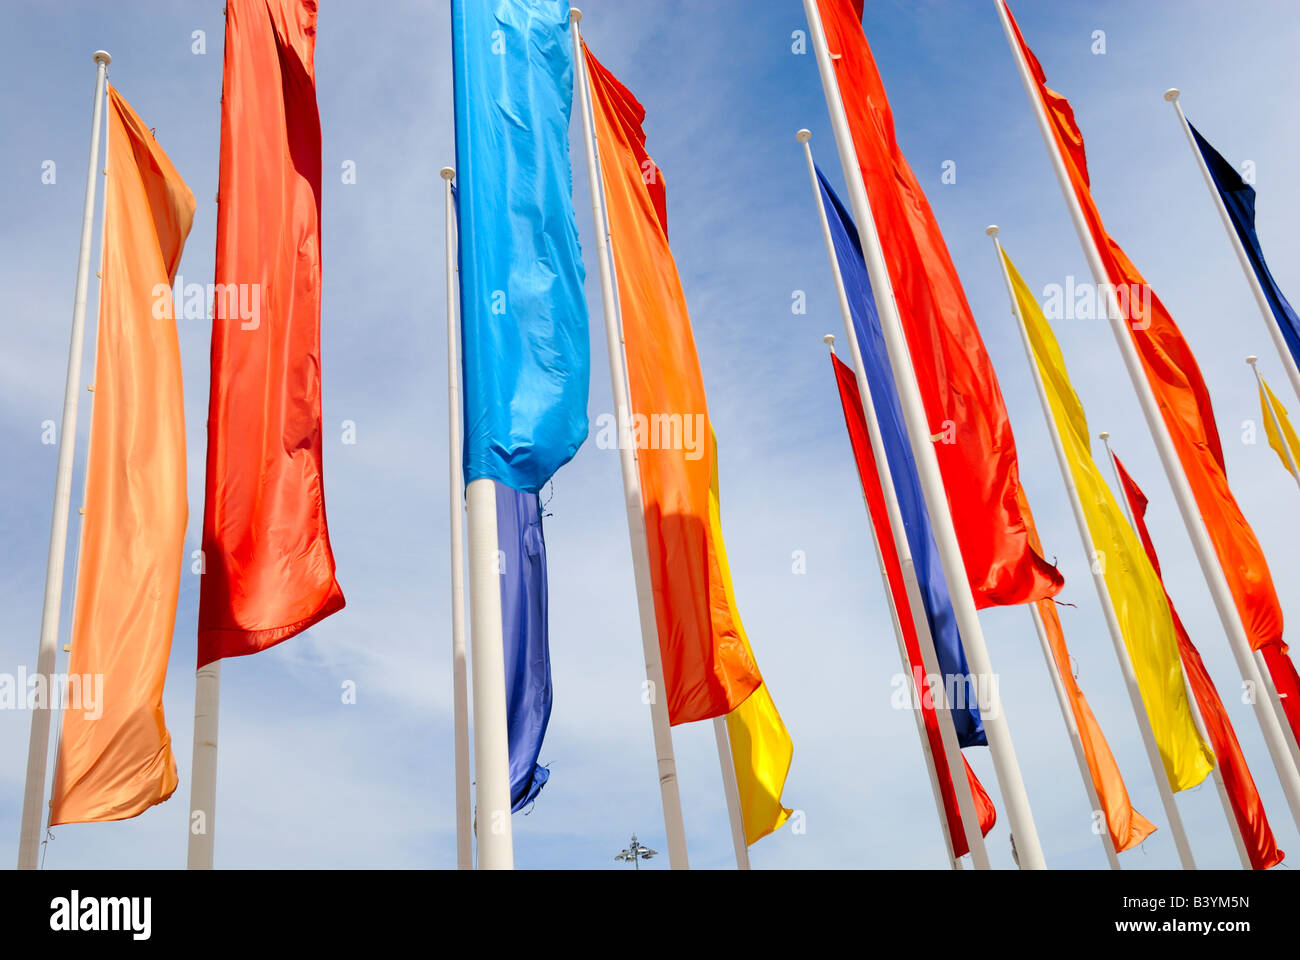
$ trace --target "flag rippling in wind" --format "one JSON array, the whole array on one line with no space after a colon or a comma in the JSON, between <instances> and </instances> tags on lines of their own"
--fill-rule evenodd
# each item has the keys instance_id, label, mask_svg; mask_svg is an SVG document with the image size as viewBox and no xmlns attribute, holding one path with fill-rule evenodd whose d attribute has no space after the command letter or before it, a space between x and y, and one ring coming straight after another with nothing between
<instances>
[{"instance_id":1,"label":"flag rippling in wind","mask_svg":"<svg viewBox=\"0 0 1300 960\"><path fill-rule=\"evenodd\" d=\"M1266 435L1270 446L1277 454L1284 468L1299 480L1296 470L1300 462L1300 439L1289 419L1288 412L1261 376L1260 398L1261 412Z\"/></svg>"}]
</instances>

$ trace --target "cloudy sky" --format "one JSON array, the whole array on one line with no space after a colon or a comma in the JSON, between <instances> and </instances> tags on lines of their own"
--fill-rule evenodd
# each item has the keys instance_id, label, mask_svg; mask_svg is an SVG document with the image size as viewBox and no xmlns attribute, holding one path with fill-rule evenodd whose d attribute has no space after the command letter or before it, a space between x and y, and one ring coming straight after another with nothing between
<instances>
[{"instance_id":1,"label":"cloudy sky","mask_svg":"<svg viewBox=\"0 0 1300 960\"><path fill-rule=\"evenodd\" d=\"M806 23L798 0L588 0L583 28L593 50L645 103L650 150L668 178L672 241L692 315L720 451L723 521L740 608L762 669L796 744L785 803L805 813L806 833L778 832L751 849L754 867L944 867L946 860L912 717L889 706L897 652L822 334L841 328L796 130L805 126L833 183L842 184L814 58L791 49ZM331 532L347 608L293 641L223 665L215 864L220 867L447 867L455 864L446 500L447 458L441 167L454 161L447 3L322 3L316 64L324 140L324 456ZM1290 229L1300 208L1292 62L1300 25L1285 0L1250 0L1225 18L1221 2L1019 2L1013 7L1053 86L1071 98L1088 142L1094 188L1109 227L1179 320L1211 385L1233 486L1268 555L1287 616L1300 619L1297 489L1264 444L1246 442L1259 415L1247 353L1288 397L1280 365L1163 91L1178 84L1188 115L1230 160L1256 164L1262 241L1282 287L1300 297L1300 243ZM0 284L6 303L0 347L0 447L6 454L0 513L0 673L34 668L57 449L41 442L42 422L60 417L97 47L113 53L110 78L150 126L194 191L199 207L180 272L188 283L212 280L222 51L221 4L10 2L1 15ZM1077 673L1116 754L1136 806L1163 829L1122 860L1126 868L1175 867L1178 862L1093 590L985 227L993 221L1032 289L1088 273L991 0L872 0L864 22L894 107L899 138L934 207L999 375L1019 443L1023 475L1045 544L1068 578L1061 610ZM632 834L665 851L617 454L589 442L555 478L547 518L555 708L542 756L553 776L535 807L513 823L518 867L607 868ZM1094 432L1105 429L1153 501L1150 518L1172 593L1225 699L1284 850L1300 842L1118 355L1103 321L1059 321L1056 330ZM1048 866L1098 868L1106 865L1028 612L1012 608L981 614ZM47 867L182 867L185 859L198 578L184 575L164 704L182 781L175 797L129 822L57 827L44 857ZM692 866L734 866L712 729L701 723L674 733ZM209 324L180 320L189 442L190 550L197 549L202 510ZM15 861L30 714L0 712L0 865ZM1178 797L1200 866L1237 864L1212 782ZM611 408L595 261L589 258L593 419ZM593 249L584 169L577 167L574 196L585 248ZM995 866L1012 865L1004 815L988 841ZM1002 810L987 749L968 756ZM74 491L80 491L88 407L83 404ZM85 371L93 354L94 278ZM790 309L797 290L807 294L807 314ZM341 702L345 682L356 682L357 703ZM344 444L344 421L356 423L356 444ZM70 573L61 644L71 618Z\"/></svg>"}]
</instances>

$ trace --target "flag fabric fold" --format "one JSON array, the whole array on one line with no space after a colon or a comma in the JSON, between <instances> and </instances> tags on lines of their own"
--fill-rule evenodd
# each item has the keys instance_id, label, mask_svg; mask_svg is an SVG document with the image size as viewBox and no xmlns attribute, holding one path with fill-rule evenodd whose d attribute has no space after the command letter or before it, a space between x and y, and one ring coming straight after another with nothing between
<instances>
[{"instance_id":1,"label":"flag fabric fold","mask_svg":"<svg viewBox=\"0 0 1300 960\"><path fill-rule=\"evenodd\" d=\"M170 291L195 212L195 198L151 132L117 90L109 86L107 168L100 301L85 502L71 638L69 701L63 714L50 811L50 824L131 818L172 795L179 781L161 701L172 640L187 524L186 455L181 360Z\"/></svg>"},{"instance_id":2,"label":"flag fabric fold","mask_svg":"<svg viewBox=\"0 0 1300 960\"><path fill-rule=\"evenodd\" d=\"M1100 567L1171 789L1176 792L1197 785L1213 770L1214 755L1197 728L1187 696L1180 660L1177 635L1161 581L1093 459L1085 412L1072 386L1059 345L1034 296L1005 252L1001 255L1012 284L1019 314L1023 320L1057 431L1097 556L1091 561Z\"/></svg>"},{"instance_id":3,"label":"flag fabric fold","mask_svg":"<svg viewBox=\"0 0 1300 960\"><path fill-rule=\"evenodd\" d=\"M1276 452L1284 468L1299 480L1294 464L1300 467L1300 439L1289 419L1288 412L1261 376L1260 400L1262 418L1267 439L1271 448Z\"/></svg>"},{"instance_id":4,"label":"flag fabric fold","mask_svg":"<svg viewBox=\"0 0 1300 960\"><path fill-rule=\"evenodd\" d=\"M999 384L934 214L897 141L889 102L861 25L862 2L853 0L817 0L856 152L923 400L964 562L978 607L1025 603L1057 594L1064 581L1054 566L1031 550L1016 494L1020 484L1016 446Z\"/></svg>"},{"instance_id":5,"label":"flag fabric fold","mask_svg":"<svg viewBox=\"0 0 1300 960\"><path fill-rule=\"evenodd\" d=\"M314 61L317 4L312 0L227 0L217 230L201 588L198 624L199 667L221 658L255 653L300 633L344 606L328 532L323 489L320 321L321 293L321 133L315 90Z\"/></svg>"},{"instance_id":6,"label":"flag fabric fold","mask_svg":"<svg viewBox=\"0 0 1300 960\"><path fill-rule=\"evenodd\" d=\"M453 0L451 7L460 245L460 286L465 424L464 482L491 478L519 491L536 493L586 440L590 355L584 271L573 205L569 134L574 71L567 3L556 0Z\"/></svg>"},{"instance_id":7,"label":"flag fabric fold","mask_svg":"<svg viewBox=\"0 0 1300 960\"><path fill-rule=\"evenodd\" d=\"M1267 869L1280 863L1285 855L1277 846L1260 797L1224 705L1199 654L1165 590L1178 637L1181 657L1188 680L1198 703L1205 728L1215 752L1226 792L1253 870ZM1116 456L1114 461L1139 537L1157 575L1162 576L1159 561L1145 521L1148 499Z\"/></svg>"},{"instance_id":8,"label":"flag fabric fold","mask_svg":"<svg viewBox=\"0 0 1300 960\"><path fill-rule=\"evenodd\" d=\"M628 429L637 445L637 460L669 720L674 725L726 715L744 702L763 682L730 603L720 560L721 542L710 524L710 497L716 460L703 381L686 303L668 240L664 177L645 149L644 110L633 94L585 50L622 321L633 424Z\"/></svg>"}]
</instances>

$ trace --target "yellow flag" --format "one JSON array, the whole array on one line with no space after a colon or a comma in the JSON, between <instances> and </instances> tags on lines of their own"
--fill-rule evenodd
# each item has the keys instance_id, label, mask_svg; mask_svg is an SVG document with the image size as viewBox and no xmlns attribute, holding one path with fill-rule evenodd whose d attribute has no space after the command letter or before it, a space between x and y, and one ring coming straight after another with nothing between
<instances>
[{"instance_id":1,"label":"yellow flag","mask_svg":"<svg viewBox=\"0 0 1300 960\"><path fill-rule=\"evenodd\" d=\"M1019 310L1023 319L1095 549L1099 552L1093 562L1100 565L1172 791L1182 791L1198 784L1213 770L1214 752L1199 735L1187 697L1175 629L1162 583L1091 455L1086 415L1071 385L1058 344L1032 293L1004 253Z\"/></svg>"},{"instance_id":2,"label":"yellow flag","mask_svg":"<svg viewBox=\"0 0 1300 960\"><path fill-rule=\"evenodd\" d=\"M751 693L742 704L725 716L740 798L746 845L750 845L782 826L792 811L782 806L781 795L793 754L792 741L764 682ZM719 571L731 617L750 661L756 663L737 608L720 522L716 446L714 437L715 454L709 508L710 525Z\"/></svg>"},{"instance_id":3,"label":"yellow flag","mask_svg":"<svg viewBox=\"0 0 1300 960\"><path fill-rule=\"evenodd\" d=\"M1300 439L1289 420L1287 412L1268 385L1261 377L1262 388L1260 392L1261 407L1266 434L1271 448L1277 453L1284 467L1295 476L1293 464L1300 465ZM1274 422L1274 415L1281 428L1281 434ZM1272 408L1273 416L1269 414L1270 403Z\"/></svg>"}]
</instances>

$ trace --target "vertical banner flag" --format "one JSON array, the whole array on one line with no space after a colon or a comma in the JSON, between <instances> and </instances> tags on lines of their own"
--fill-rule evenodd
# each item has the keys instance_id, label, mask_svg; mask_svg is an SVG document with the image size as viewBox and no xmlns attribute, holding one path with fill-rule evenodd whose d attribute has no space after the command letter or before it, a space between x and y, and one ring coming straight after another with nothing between
<instances>
[{"instance_id":1,"label":"vertical banner flag","mask_svg":"<svg viewBox=\"0 0 1300 960\"><path fill-rule=\"evenodd\" d=\"M320 311L321 303L321 133L315 92L314 55L317 4L312 0L227 0L211 366L201 588L198 624L199 667L225 657L252 654L298 634L344 606L327 529L322 468Z\"/></svg>"},{"instance_id":2,"label":"vertical banner flag","mask_svg":"<svg viewBox=\"0 0 1300 960\"><path fill-rule=\"evenodd\" d=\"M1166 594L1178 638L1182 660L1218 761L1223 783L1253 869L1267 869L1281 862L1285 855L1277 846L1257 789L1223 703L1166 590ZM1146 553L1158 575L1162 576L1158 558L1145 521L1148 499L1116 456L1114 462L1140 538Z\"/></svg>"},{"instance_id":3,"label":"vertical banner flag","mask_svg":"<svg viewBox=\"0 0 1300 960\"><path fill-rule=\"evenodd\" d=\"M906 428L857 231L853 220L819 169L817 173L823 203L869 385L913 560L915 571L944 683L953 694L952 715L959 743L962 747L987 744L979 711L977 695L965 657Z\"/></svg>"},{"instance_id":4,"label":"vertical banner flag","mask_svg":"<svg viewBox=\"0 0 1300 960\"><path fill-rule=\"evenodd\" d=\"M1071 384L1058 343L1035 298L1004 251L1003 257L1049 403L1097 556L1093 562L1100 566L1171 789L1176 792L1198 785L1213 768L1214 755L1198 731L1187 696L1180 661L1177 635L1161 581L1092 457L1085 412Z\"/></svg>"},{"instance_id":5,"label":"vertical banner flag","mask_svg":"<svg viewBox=\"0 0 1300 960\"><path fill-rule=\"evenodd\" d=\"M69 661L70 698L63 715L50 815L50 824L127 819L170 797L178 783L170 735L165 725L162 698L173 633L187 522L185 429L181 365L171 289L196 207L193 195L147 127L115 88L110 87L103 259L86 492Z\"/></svg>"},{"instance_id":6,"label":"vertical banner flag","mask_svg":"<svg viewBox=\"0 0 1300 960\"><path fill-rule=\"evenodd\" d=\"M538 494L520 492L497 482L496 497L507 702L507 716L512 812L518 811L533 801L549 778L549 770L537 763L551 711L552 689L548 636L546 552Z\"/></svg>"},{"instance_id":7,"label":"vertical banner flag","mask_svg":"<svg viewBox=\"0 0 1300 960\"><path fill-rule=\"evenodd\" d=\"M451 6L460 238L460 283L465 423L465 483L488 477L521 492L537 493L586 440L590 357L583 266L573 205L568 133L574 76L566 1L558 0L454 0Z\"/></svg>"},{"instance_id":8,"label":"vertical banner flag","mask_svg":"<svg viewBox=\"0 0 1300 960\"><path fill-rule=\"evenodd\" d=\"M1249 261L1294 361L1300 365L1300 319L1283 294L1266 263L1255 227L1256 192L1241 175L1189 122L1189 126L1216 188Z\"/></svg>"},{"instance_id":9,"label":"vertical banner flag","mask_svg":"<svg viewBox=\"0 0 1300 960\"><path fill-rule=\"evenodd\" d=\"M763 681L729 603L719 558L720 542L709 521L715 455L704 387L686 302L667 237L666 194L662 173L645 150L644 109L634 96L586 50L585 56L592 89L593 110L619 295L639 477L643 499L650 568L670 723L675 725L729 714L758 688Z\"/></svg>"},{"instance_id":10,"label":"vertical banner flag","mask_svg":"<svg viewBox=\"0 0 1300 960\"><path fill-rule=\"evenodd\" d=\"M1166 307L1106 230L1091 191L1084 141L1068 100L1047 86L1044 70L1026 43L1008 8L1007 14L1015 39L1030 68L1078 203L1100 254L1109 283L1113 284L1146 374L1227 581L1252 648L1263 652L1278 691L1297 685L1297 675L1284 643L1282 611L1261 546L1231 492L1209 393L1192 350ZM1300 731L1300 697L1281 698L1293 733Z\"/></svg>"},{"instance_id":11,"label":"vertical banner flag","mask_svg":"<svg viewBox=\"0 0 1300 960\"><path fill-rule=\"evenodd\" d=\"M1285 469L1300 481L1292 464L1300 465L1300 439L1289 419L1287 411L1261 376L1260 398L1262 418L1269 445L1277 454Z\"/></svg>"},{"instance_id":12,"label":"vertical banner flag","mask_svg":"<svg viewBox=\"0 0 1300 960\"><path fill-rule=\"evenodd\" d=\"M879 73L861 26L862 0L817 0L864 182L907 337L964 562L978 607L1024 603L1055 595L1064 583L1059 571L1029 548L1027 530L1015 496L1020 484L1016 446L998 382L932 210L896 139L893 117Z\"/></svg>"},{"instance_id":13,"label":"vertical banner flag","mask_svg":"<svg viewBox=\"0 0 1300 960\"><path fill-rule=\"evenodd\" d=\"M851 445L876 539L879 545L894 609L903 636L908 662L921 702L915 706L922 711L931 767L939 786L953 857L958 858L970 852L932 696L926 695L925 668L898 552L895 546L855 372L832 354L832 362ZM963 763L970 785L982 834L987 836L996 821L996 811L986 791L963 756ZM844 271L845 285L852 305L860 300L858 288L851 284L848 272ZM838 253L839 233L833 228ZM887 405L881 401L877 413ZM955 721L961 711L953 710Z\"/></svg>"}]
</instances>

